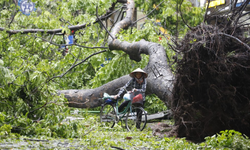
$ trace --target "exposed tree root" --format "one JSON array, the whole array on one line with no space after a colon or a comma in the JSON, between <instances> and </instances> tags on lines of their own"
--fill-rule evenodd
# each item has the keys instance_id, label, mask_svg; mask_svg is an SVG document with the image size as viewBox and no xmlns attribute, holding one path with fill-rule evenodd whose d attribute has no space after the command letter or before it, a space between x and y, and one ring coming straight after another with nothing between
<instances>
[{"instance_id":1,"label":"exposed tree root","mask_svg":"<svg viewBox=\"0 0 250 150\"><path fill-rule=\"evenodd\" d=\"M176 128L174 129L178 137L184 137L195 142L199 142L204 140L204 137L213 135L222 130L231 129L242 132L248 136L250 136L250 83L250 50L248 44L248 39L243 38L240 26L239 24L232 26L230 22L235 22L238 18L233 19L232 16L237 14L232 14L231 18L228 22L224 22L224 26L215 24L213 25L201 24L188 33L185 37L176 47L181 54L182 59L177 62L178 66L177 71L176 82L174 88L174 99L172 102L172 109L174 113L175 123Z\"/></svg>"}]
</instances>

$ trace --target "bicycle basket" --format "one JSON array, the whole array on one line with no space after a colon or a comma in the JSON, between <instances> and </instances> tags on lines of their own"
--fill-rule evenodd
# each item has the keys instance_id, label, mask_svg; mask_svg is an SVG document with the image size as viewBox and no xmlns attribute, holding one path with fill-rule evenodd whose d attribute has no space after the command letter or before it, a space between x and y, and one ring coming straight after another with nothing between
<instances>
[{"instance_id":1,"label":"bicycle basket","mask_svg":"<svg viewBox=\"0 0 250 150\"><path fill-rule=\"evenodd\" d=\"M132 101L132 105L141 106L143 105L143 98L142 94L139 94L135 96Z\"/></svg>"}]
</instances>

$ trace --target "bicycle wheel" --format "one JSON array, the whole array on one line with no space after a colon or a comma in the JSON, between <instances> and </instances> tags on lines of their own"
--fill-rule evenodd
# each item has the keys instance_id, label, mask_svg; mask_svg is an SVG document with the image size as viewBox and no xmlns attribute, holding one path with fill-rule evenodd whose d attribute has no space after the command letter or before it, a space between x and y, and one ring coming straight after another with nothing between
<instances>
[{"instance_id":1,"label":"bicycle wheel","mask_svg":"<svg viewBox=\"0 0 250 150\"><path fill-rule=\"evenodd\" d=\"M100 115L100 120L102 125L105 126L113 128L113 127L118 120L117 113L116 115L115 107L111 104L104 104L104 105L101 110Z\"/></svg>"},{"instance_id":2,"label":"bicycle wheel","mask_svg":"<svg viewBox=\"0 0 250 150\"><path fill-rule=\"evenodd\" d=\"M126 120L126 127L128 131L133 131L138 130L142 131L145 127L147 122L147 115L145 110L141 107L133 107L132 105L132 111L128 111L127 113Z\"/></svg>"}]
</instances>

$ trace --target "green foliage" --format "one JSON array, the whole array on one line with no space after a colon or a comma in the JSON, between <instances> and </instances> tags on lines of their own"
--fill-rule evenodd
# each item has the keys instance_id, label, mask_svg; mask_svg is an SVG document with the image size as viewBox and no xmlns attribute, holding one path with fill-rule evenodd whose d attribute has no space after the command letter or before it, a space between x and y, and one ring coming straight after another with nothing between
<instances>
[{"instance_id":1,"label":"green foliage","mask_svg":"<svg viewBox=\"0 0 250 150\"><path fill-rule=\"evenodd\" d=\"M0 144L0 148L7 149L15 147L26 149L34 148L43 149L50 149L65 148L65 145L69 143L68 149L110 149L114 146L126 149L249 149L249 139L237 131L229 130L223 131L219 134L206 138L206 141L200 144L195 144L182 139L164 137L160 138L152 136L152 132L149 126L142 132L128 132L118 124L113 128L100 127L99 115L91 115L87 113L74 115L70 114L70 110L67 106L67 101L63 97L56 94L58 89L75 89L94 88L127 74L139 67L144 68L147 64L148 60L148 56L142 55L142 61L139 62L131 61L126 53L118 51L109 51L92 57L83 63L70 70L72 66L80 62L90 55L103 49L98 48L92 49L86 47L99 46L107 46L106 38L108 33L98 24L92 24L96 19L96 7L98 4L98 15L102 16L115 0L65 0L61 1L45 0L32 0L36 5L37 11L32 12L30 16L23 15L19 10L19 7L11 0L0 1L0 27L6 29L0 32ZM162 44L165 47L167 55L171 58L174 54L168 47L169 37L178 33L180 37L185 34L188 29L180 20L180 15L176 15L176 5L182 2L175 0L165 1L149 16L141 29L131 28L121 31L117 37L120 41L136 42L142 39ZM69 51L64 57L62 54L65 49L58 46L65 43L62 35L50 35L46 33L10 34L6 30L41 29L49 30L56 29L63 29L62 33L71 34L68 26L86 24L90 25L83 29L76 31L74 36L78 44L85 47L69 46ZM204 11L199 8L192 7L190 2L184 0L181 7L183 18L190 26L194 26L198 24L202 21L201 17ZM153 113L166 110L166 106L155 95L151 95L146 98L145 107L149 113ZM146 13L150 12L161 0L151 1L136 0L137 7ZM159 31L161 26L166 29L168 33L163 36ZM46 142L28 141L27 139L36 138ZM158 18L162 26L154 25ZM8 143L13 143L12 147L8 147ZM162 36L162 40L158 39ZM62 74L68 71L65 75Z\"/></svg>"},{"instance_id":2,"label":"green foliage","mask_svg":"<svg viewBox=\"0 0 250 150\"><path fill-rule=\"evenodd\" d=\"M139 67L144 68L146 65L148 60L148 56L144 56L140 62L136 62L129 59L129 56L121 52L113 52L112 55L112 61L105 61L105 57L106 58L108 57L104 55L104 56L98 60L102 60L101 63L102 63L106 66L102 67L100 66L97 71L95 77L91 80L92 86L93 88L98 87L106 83L122 76L125 75L129 74L130 72Z\"/></svg>"},{"instance_id":3,"label":"green foliage","mask_svg":"<svg viewBox=\"0 0 250 150\"><path fill-rule=\"evenodd\" d=\"M86 1L78 0L65 0L61 1L45 0L32 0L35 4L37 10L32 12L29 16L23 15L19 7L12 1L0 1L0 27L6 29L0 32L0 136L1 139L23 136L38 137L84 138L82 142L90 147L94 145L84 143L89 141L105 144L104 148L109 148L110 144L117 144L110 141L103 143L101 138L108 136L108 132L103 134L103 136L95 141L93 141L93 136L97 136L97 130L104 130L98 128L98 122L95 117L83 116L87 119L84 121L75 120L71 121L65 121L65 117L69 115L69 110L66 99L62 96L57 96L57 90L62 89L77 89L94 88L127 74L136 68L144 68L148 62L148 56L142 55L142 60L138 62L130 60L127 54L119 51L110 51L96 55L92 57L83 63L71 69L72 66L81 62L93 53L103 50L99 48L92 49L87 47L100 47L107 46L107 32L98 24L93 23L96 19L96 6L98 6L98 16L104 15L115 0L90 0ZM154 24L156 19L160 19L162 24L171 34L175 32L176 20L175 15L175 1L171 1L163 4L158 11L154 12L145 23L142 29L131 28L128 30L121 31L117 38L122 41L136 42L142 39L163 44L169 57L174 56L173 52L168 50L168 38L163 38L159 42L159 27ZM76 31L74 37L78 44L85 47L72 46L68 46L68 52L65 56L63 55L65 48L61 48L60 44L65 44L62 34L64 32L67 37L71 32L68 26L88 24L89 25L82 29ZM62 33L53 35L41 32L25 34L22 32L15 34L9 34L7 30L23 30L26 29L41 29L45 30L62 29ZM153 112L164 110L166 109L162 102L154 96L148 96L148 111ZM192 14L192 19L188 19L190 24L195 24L200 21L197 16L202 10L193 8L186 9L191 6L189 2L184 2L182 9L186 11L185 19L188 13ZM153 1L146 2L138 0L137 5L146 12L152 10ZM120 132L125 136L130 136L129 133L123 133L122 127L117 126L113 129L107 129L111 132ZM135 137L141 139L136 142L142 143L145 134L140 132L140 135ZM92 129L88 127L92 127L95 132L91 132L90 137L85 138L86 133ZM181 29L187 29L181 25L177 26ZM155 145L159 147L160 142L154 142ZM147 142L145 147L150 147ZM118 5L116 9L122 6Z\"/></svg>"},{"instance_id":4,"label":"green foliage","mask_svg":"<svg viewBox=\"0 0 250 150\"><path fill-rule=\"evenodd\" d=\"M177 0L173 0L163 1L163 3L157 7L156 6L162 2L161 0L147 1L147 3L146 4L144 0L136 0L137 7L143 11L147 14L155 8L155 12L154 10L148 17L156 20L156 19L160 20L162 26L168 31L170 35L176 35L178 34L181 38L181 35L184 35L188 30L187 26L184 23L181 18L180 13L176 13L177 9L176 9L178 4L178 11L181 11L182 16L184 20L187 24L188 25L192 27L197 25L201 23L203 21L203 17L205 12L204 8L197 7L193 7L191 2L190 1L182 0L184 1Z\"/></svg>"},{"instance_id":5,"label":"green foliage","mask_svg":"<svg viewBox=\"0 0 250 150\"><path fill-rule=\"evenodd\" d=\"M153 94L146 97L146 103L144 104L145 108L146 111L150 114L157 113L162 111L166 111L167 109L166 105L155 95Z\"/></svg>"},{"instance_id":6,"label":"green foliage","mask_svg":"<svg viewBox=\"0 0 250 150\"><path fill-rule=\"evenodd\" d=\"M1 126L0 129L0 138L3 138L11 134L11 127L12 129L11 125L7 125L5 124Z\"/></svg>"},{"instance_id":7,"label":"green foliage","mask_svg":"<svg viewBox=\"0 0 250 150\"><path fill-rule=\"evenodd\" d=\"M35 132L40 132L40 136L29 137L23 136L9 136L6 132L10 131L10 126L4 126L0 128L0 134L4 133L5 137L0 139L1 144L0 147L3 148L13 148L26 149L31 147L35 147L39 149L63 149L66 147L70 149L86 149L112 149L112 147L117 147L125 149L163 149L161 150L170 149L186 149L190 150L197 149L244 149L249 149L250 142L248 138L244 136L240 133L236 131L232 130L221 131L221 134L217 134L217 136L207 137L205 142L199 143L196 144L188 141L184 138L166 137L166 136L161 138L157 136L152 136L152 131L147 123L146 130L140 131L128 132L118 124L115 125L114 128L102 127L100 125L99 119L99 115L93 115L86 113L82 113L78 114L70 114L75 118L68 118L59 123L51 130L45 127L43 128L34 128L38 131ZM44 123L37 123L33 126L39 126ZM54 138L59 136L65 138Z\"/></svg>"},{"instance_id":8,"label":"green foliage","mask_svg":"<svg viewBox=\"0 0 250 150\"><path fill-rule=\"evenodd\" d=\"M248 137L244 136L239 132L234 130L224 130L226 131L221 131L220 134L215 135L210 137L206 137L206 142L205 142L200 145L204 146L205 149L212 149L216 148L223 149L229 149L242 150L246 150L250 148L250 142Z\"/></svg>"},{"instance_id":9,"label":"green foliage","mask_svg":"<svg viewBox=\"0 0 250 150\"><path fill-rule=\"evenodd\" d=\"M79 131L82 127L79 123L68 124L62 123L69 111L66 99L56 94L58 89L70 89L91 88L90 82L96 75L100 69L100 65L103 61L99 58L105 58L105 54L96 55L87 61L71 70L67 74L60 78L52 78L61 75L70 69L74 65L80 62L90 55L102 49L92 49L73 46L69 46L69 53L65 56L62 55L62 49L57 44L64 44L63 36L59 35L50 35L45 33L13 34L9 35L5 30L39 29L63 29L63 33L70 34L68 26L80 24L91 24L96 18L96 4L101 5L98 9L99 15L103 15L115 0L85 1L74 0L64 1L54 1L42 0L40 1L33 1L36 5L37 11L32 12L30 16L23 15L19 10L19 6L16 5L11 1L0 2L1 7L0 12L0 27L7 29L0 32L0 100L1 104L0 108L0 112L3 112L1 116L1 135L10 132L17 133L22 135L37 136L41 135L66 138L79 136ZM105 33L98 24L85 27L85 29L76 31L75 38L79 44L88 47L105 45L104 41ZM12 21L8 19L15 15Z\"/></svg>"}]
</instances>

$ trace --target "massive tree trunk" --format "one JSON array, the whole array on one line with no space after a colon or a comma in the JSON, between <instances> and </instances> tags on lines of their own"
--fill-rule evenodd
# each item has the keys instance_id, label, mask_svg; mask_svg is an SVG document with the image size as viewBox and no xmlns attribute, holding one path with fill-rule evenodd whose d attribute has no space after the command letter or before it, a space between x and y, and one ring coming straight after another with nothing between
<instances>
[{"instance_id":1,"label":"massive tree trunk","mask_svg":"<svg viewBox=\"0 0 250 150\"><path fill-rule=\"evenodd\" d=\"M131 43L125 41L121 41L115 38L116 34L118 34L121 29L125 29L132 25L134 9L135 9L135 5L133 0L127 0L127 14L125 18L115 25L109 36L109 50L121 50L128 54L131 59L137 61L141 61L141 54L149 55L149 61L147 65L144 69L148 74L147 83L147 90L146 94L154 94L158 96L167 106L172 98L172 93L174 77L168 65L166 53L164 48L159 44L150 42L143 40L137 42ZM100 99L103 95L104 91L110 94L117 94L120 87L124 86L130 77L126 75L117 79L105 84L102 86L94 89L76 90L75 89L58 91L59 94L64 94L67 99L68 99L70 107L85 108L91 108L100 106L101 102Z\"/></svg>"}]
</instances>

